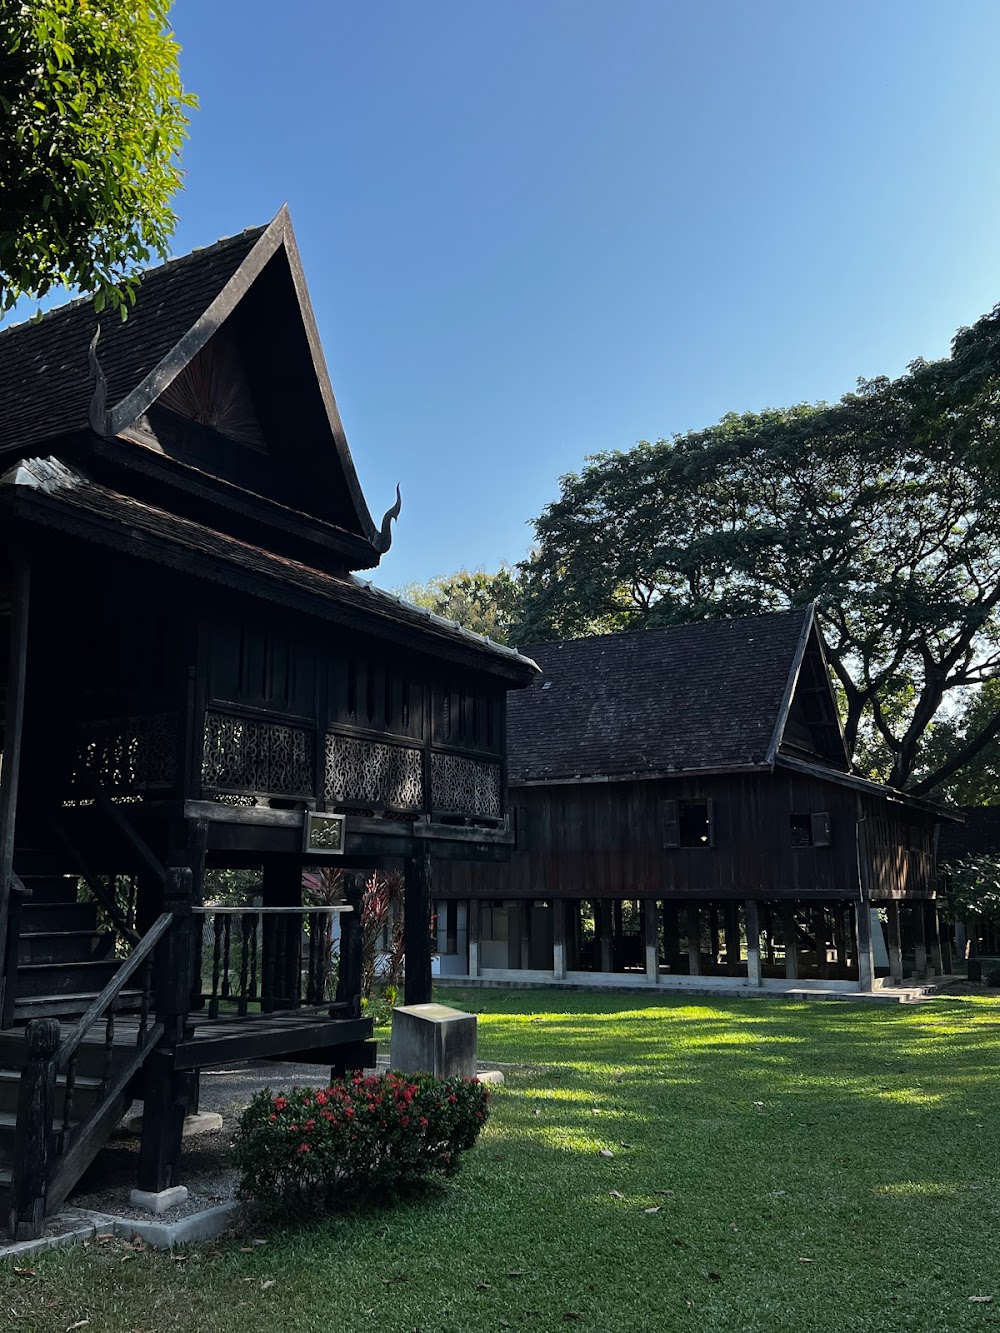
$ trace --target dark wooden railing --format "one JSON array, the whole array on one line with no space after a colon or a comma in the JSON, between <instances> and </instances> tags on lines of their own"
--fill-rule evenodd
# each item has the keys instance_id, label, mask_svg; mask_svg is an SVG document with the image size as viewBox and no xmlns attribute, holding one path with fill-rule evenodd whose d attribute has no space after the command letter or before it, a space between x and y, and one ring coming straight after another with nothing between
<instances>
[{"instance_id":1,"label":"dark wooden railing","mask_svg":"<svg viewBox=\"0 0 1000 1333\"><path fill-rule=\"evenodd\" d=\"M163 976L173 974L187 944L180 936L191 916L174 910L189 889L190 871L168 871L168 906L69 1031L64 1033L57 1019L35 1019L26 1026L26 1060L20 1079L13 1161L9 1234L16 1239L33 1239L42 1233L45 1213L59 1207L122 1110L128 1086L172 1021L176 998L168 985L157 989L157 1014L151 1015L156 961ZM125 1003L137 1022L134 1046L116 1042L116 1026ZM91 1043L93 1059L86 1077L78 1071L86 1038L103 1027L101 1040ZM89 1105L81 1112L78 1108L84 1096Z\"/></svg>"},{"instance_id":2,"label":"dark wooden railing","mask_svg":"<svg viewBox=\"0 0 1000 1333\"><path fill-rule=\"evenodd\" d=\"M334 999L329 993L333 972L330 923L338 915L355 911L350 905L316 907L198 907L193 910L194 919L204 922L201 940L201 1005L212 1020L229 1011L244 1017L252 1008L264 1014L307 1006L321 1006Z\"/></svg>"}]
</instances>

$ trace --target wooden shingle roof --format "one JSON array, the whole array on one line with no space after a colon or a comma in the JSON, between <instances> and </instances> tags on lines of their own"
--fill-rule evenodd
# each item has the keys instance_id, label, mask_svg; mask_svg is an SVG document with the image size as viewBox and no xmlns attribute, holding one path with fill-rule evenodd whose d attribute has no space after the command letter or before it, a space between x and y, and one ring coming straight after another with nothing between
<instances>
[{"instance_id":1,"label":"wooden shingle roof","mask_svg":"<svg viewBox=\"0 0 1000 1333\"><path fill-rule=\"evenodd\" d=\"M123 400L164 358L224 289L266 229L258 226L147 271L140 282L136 303L125 322L113 310L96 315L92 298L84 297L36 319L0 330L0 451L16 446L25 449L55 437L87 429L94 384L87 351L96 327L100 326L99 357L107 382L109 404Z\"/></svg>"},{"instance_id":2,"label":"wooden shingle roof","mask_svg":"<svg viewBox=\"0 0 1000 1333\"><path fill-rule=\"evenodd\" d=\"M521 651L538 663L541 673L530 687L509 699L508 744L511 783L762 766L773 761L773 745L813 617L810 607L744 618L712 620L663 628L522 646Z\"/></svg>"}]
</instances>

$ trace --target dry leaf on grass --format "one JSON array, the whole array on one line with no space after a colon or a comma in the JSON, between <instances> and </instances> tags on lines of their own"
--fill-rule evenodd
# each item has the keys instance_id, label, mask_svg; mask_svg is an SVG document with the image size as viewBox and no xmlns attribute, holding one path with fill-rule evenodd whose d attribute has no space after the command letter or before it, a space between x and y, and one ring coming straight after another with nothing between
<instances>
[{"instance_id":1,"label":"dry leaf on grass","mask_svg":"<svg viewBox=\"0 0 1000 1333\"><path fill-rule=\"evenodd\" d=\"M275 1285L275 1279L269 1279L262 1282L261 1286L261 1290L264 1291L268 1290Z\"/></svg>"},{"instance_id":2,"label":"dry leaf on grass","mask_svg":"<svg viewBox=\"0 0 1000 1333\"><path fill-rule=\"evenodd\" d=\"M646 1207L644 1211L647 1215L652 1214L657 1214L661 1211L660 1206Z\"/></svg>"},{"instance_id":3,"label":"dry leaf on grass","mask_svg":"<svg viewBox=\"0 0 1000 1333\"><path fill-rule=\"evenodd\" d=\"M814 1262L813 1258L807 1257L799 1257L799 1262L805 1264L810 1264Z\"/></svg>"},{"instance_id":4,"label":"dry leaf on grass","mask_svg":"<svg viewBox=\"0 0 1000 1333\"><path fill-rule=\"evenodd\" d=\"M19 1276L28 1276L33 1277L37 1276L37 1272L34 1268L22 1267L14 1267L14 1273Z\"/></svg>"},{"instance_id":5,"label":"dry leaf on grass","mask_svg":"<svg viewBox=\"0 0 1000 1333\"><path fill-rule=\"evenodd\" d=\"M604 1148L599 1151L599 1155L604 1158L609 1159L613 1158L614 1154L612 1150Z\"/></svg>"},{"instance_id":6,"label":"dry leaf on grass","mask_svg":"<svg viewBox=\"0 0 1000 1333\"><path fill-rule=\"evenodd\" d=\"M488 1282L484 1281L480 1281L475 1284L477 1289L481 1290L485 1290L492 1289L492 1284Z\"/></svg>"},{"instance_id":7,"label":"dry leaf on grass","mask_svg":"<svg viewBox=\"0 0 1000 1333\"><path fill-rule=\"evenodd\" d=\"M72 1333L72 1331L82 1328L90 1324L89 1318L84 1318L68 1326L65 1333Z\"/></svg>"},{"instance_id":8,"label":"dry leaf on grass","mask_svg":"<svg viewBox=\"0 0 1000 1333\"><path fill-rule=\"evenodd\" d=\"M968 1299L969 1303L987 1304L992 1303L994 1298L991 1296L970 1296Z\"/></svg>"},{"instance_id":9,"label":"dry leaf on grass","mask_svg":"<svg viewBox=\"0 0 1000 1333\"><path fill-rule=\"evenodd\" d=\"M625 1198L624 1194L616 1189L610 1191L610 1197L620 1200L622 1200Z\"/></svg>"}]
</instances>

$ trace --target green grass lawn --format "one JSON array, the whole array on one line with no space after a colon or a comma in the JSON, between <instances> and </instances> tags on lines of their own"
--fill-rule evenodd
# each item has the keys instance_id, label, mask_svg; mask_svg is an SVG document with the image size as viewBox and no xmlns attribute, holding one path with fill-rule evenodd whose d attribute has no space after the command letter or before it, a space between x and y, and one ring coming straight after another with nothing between
<instances>
[{"instance_id":1,"label":"green grass lawn","mask_svg":"<svg viewBox=\"0 0 1000 1333\"><path fill-rule=\"evenodd\" d=\"M208 1333L341 1330L539 1330L575 1327L597 1333L696 1330L948 1333L1000 1325L1000 1129L996 1111L1000 1045L1000 1002L959 998L916 1007L695 1000L525 991L440 991L439 998L480 1013L480 1052L510 1068L486 1132L455 1181L417 1203L346 1217L294 1233L271 1234L263 1247L232 1240L178 1259L106 1244L32 1259L33 1277L0 1265L0 1328L54 1333L89 1318L86 1333L181 1329Z\"/></svg>"}]
</instances>

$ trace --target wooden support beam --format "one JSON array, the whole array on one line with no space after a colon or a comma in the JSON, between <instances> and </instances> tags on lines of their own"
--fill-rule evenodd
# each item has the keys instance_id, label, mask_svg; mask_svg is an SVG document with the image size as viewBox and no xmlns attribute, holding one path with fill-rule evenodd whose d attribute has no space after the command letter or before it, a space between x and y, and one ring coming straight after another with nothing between
<instances>
[{"instance_id":1,"label":"wooden support beam","mask_svg":"<svg viewBox=\"0 0 1000 1333\"><path fill-rule=\"evenodd\" d=\"M664 901L662 908L664 947L664 955L668 969L673 973L678 972L681 958L679 912L676 902Z\"/></svg>"},{"instance_id":2,"label":"wooden support beam","mask_svg":"<svg viewBox=\"0 0 1000 1333\"><path fill-rule=\"evenodd\" d=\"M952 949L952 924L946 920L941 923L939 918L939 926L941 942L943 975L952 975L954 965ZM940 905L936 903L935 907L937 911Z\"/></svg>"},{"instance_id":3,"label":"wooden support beam","mask_svg":"<svg viewBox=\"0 0 1000 1333\"><path fill-rule=\"evenodd\" d=\"M612 936L611 925L612 921L611 900L607 899L600 899L595 901L595 932L598 936L597 943L597 949L601 972L609 973L613 970L612 949Z\"/></svg>"},{"instance_id":4,"label":"wooden support beam","mask_svg":"<svg viewBox=\"0 0 1000 1333\"><path fill-rule=\"evenodd\" d=\"M874 987L875 973L871 921L871 907L866 897L854 903L855 929L857 944L857 965L859 988L863 991L872 991Z\"/></svg>"},{"instance_id":5,"label":"wooden support beam","mask_svg":"<svg viewBox=\"0 0 1000 1333\"><path fill-rule=\"evenodd\" d=\"M812 911L812 916L816 950L816 958L820 978L829 979L830 974L828 954L828 923L827 910L823 904L814 904Z\"/></svg>"},{"instance_id":6,"label":"wooden support beam","mask_svg":"<svg viewBox=\"0 0 1000 1333\"><path fill-rule=\"evenodd\" d=\"M467 920L468 973L469 977L478 977L480 973L480 946L481 922L480 901L476 898L468 900Z\"/></svg>"},{"instance_id":7,"label":"wooden support beam","mask_svg":"<svg viewBox=\"0 0 1000 1333\"><path fill-rule=\"evenodd\" d=\"M644 935L645 968L647 980L652 984L657 984L659 980L659 916L660 904L656 899L642 900Z\"/></svg>"},{"instance_id":8,"label":"wooden support beam","mask_svg":"<svg viewBox=\"0 0 1000 1333\"><path fill-rule=\"evenodd\" d=\"M915 974L918 979L926 978L928 971L928 959L926 921L923 902L918 902L909 907L913 931L915 963Z\"/></svg>"},{"instance_id":9,"label":"wooden support beam","mask_svg":"<svg viewBox=\"0 0 1000 1333\"><path fill-rule=\"evenodd\" d=\"M742 975L743 968L742 964L739 913L739 905L737 901L727 901L724 905L724 927L726 962L726 973L731 976L737 976Z\"/></svg>"},{"instance_id":10,"label":"wooden support beam","mask_svg":"<svg viewBox=\"0 0 1000 1333\"><path fill-rule=\"evenodd\" d=\"M929 943L930 959L936 975L940 977L945 973L940 922L936 904L933 900L929 900L924 903L926 930Z\"/></svg>"},{"instance_id":11,"label":"wooden support beam","mask_svg":"<svg viewBox=\"0 0 1000 1333\"><path fill-rule=\"evenodd\" d=\"M888 928L888 949L891 980L898 985L903 982L903 967L900 913L900 903L896 900L891 900L887 906Z\"/></svg>"},{"instance_id":12,"label":"wooden support beam","mask_svg":"<svg viewBox=\"0 0 1000 1333\"><path fill-rule=\"evenodd\" d=\"M794 904L789 900L784 900L782 904L782 922L785 958L785 974L787 980L798 980L798 963L797 938L795 919Z\"/></svg>"},{"instance_id":13,"label":"wooden support beam","mask_svg":"<svg viewBox=\"0 0 1000 1333\"><path fill-rule=\"evenodd\" d=\"M18 785L20 776L27 666L30 590L30 572L28 564L22 558L15 561L12 595L10 639L4 729L3 762L0 768L0 968L4 967L12 882ZM14 978L0 975L0 988L14 984Z\"/></svg>"},{"instance_id":14,"label":"wooden support beam","mask_svg":"<svg viewBox=\"0 0 1000 1333\"><path fill-rule=\"evenodd\" d=\"M404 865L404 936L405 974L404 997L407 1005L431 1002L432 997L432 983L430 921L430 908L432 877L432 862L428 851L406 859Z\"/></svg>"},{"instance_id":15,"label":"wooden support beam","mask_svg":"<svg viewBox=\"0 0 1000 1333\"><path fill-rule=\"evenodd\" d=\"M689 976L701 976L701 929L700 906L694 902L689 902L686 909Z\"/></svg>"},{"instance_id":16,"label":"wooden support beam","mask_svg":"<svg viewBox=\"0 0 1000 1333\"><path fill-rule=\"evenodd\" d=\"M555 980L565 980L567 970L566 939L567 913L572 904L560 899L553 899L551 907L553 918L553 976Z\"/></svg>"},{"instance_id":17,"label":"wooden support beam","mask_svg":"<svg viewBox=\"0 0 1000 1333\"><path fill-rule=\"evenodd\" d=\"M751 986L757 987L761 986L760 943L760 927L758 913L758 906L756 900L746 900L744 909L745 913L747 948L747 971L748 981Z\"/></svg>"}]
</instances>

